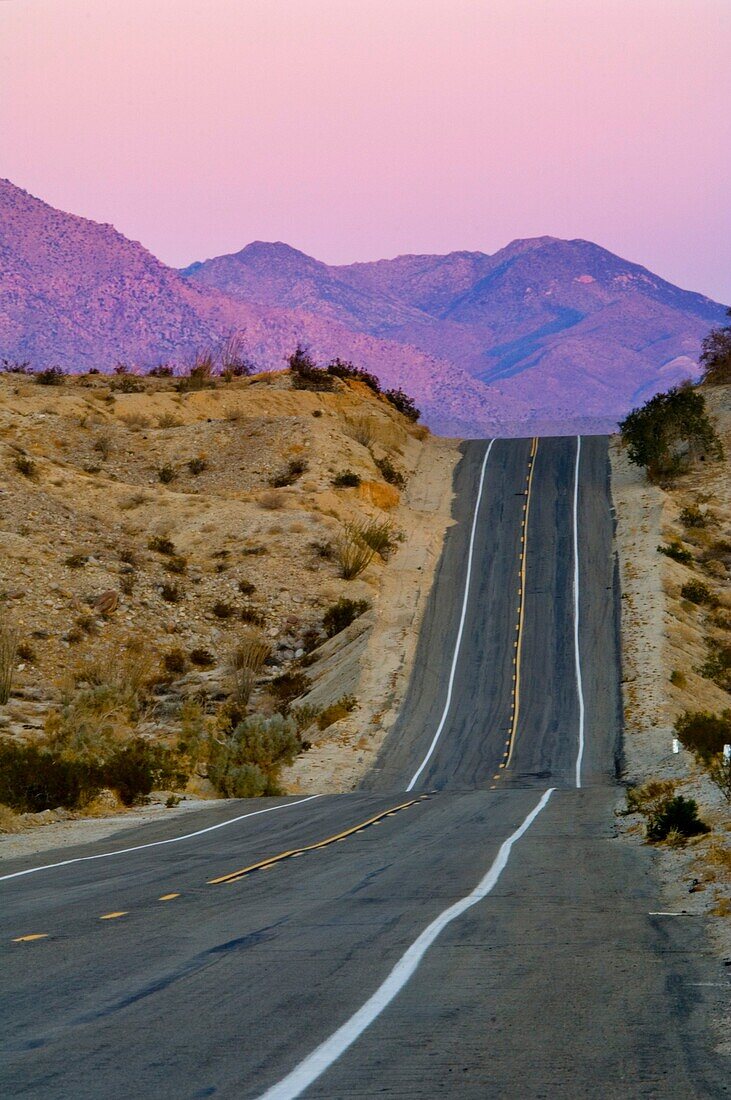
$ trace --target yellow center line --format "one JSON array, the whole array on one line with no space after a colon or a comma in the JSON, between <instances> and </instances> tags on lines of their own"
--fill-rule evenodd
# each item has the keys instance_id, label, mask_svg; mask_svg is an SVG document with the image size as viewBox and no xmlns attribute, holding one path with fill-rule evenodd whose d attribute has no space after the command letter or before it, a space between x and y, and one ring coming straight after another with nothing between
<instances>
[{"instance_id":1,"label":"yellow center line","mask_svg":"<svg viewBox=\"0 0 731 1100\"><path fill-rule=\"evenodd\" d=\"M175 899L181 896L180 893L170 893L161 896L157 899L160 901L167 901Z\"/></svg>"},{"instance_id":2,"label":"yellow center line","mask_svg":"<svg viewBox=\"0 0 731 1100\"><path fill-rule=\"evenodd\" d=\"M128 911L116 911L106 914L102 915L97 919L102 920L110 920L119 918L128 915Z\"/></svg>"},{"instance_id":3,"label":"yellow center line","mask_svg":"<svg viewBox=\"0 0 731 1100\"><path fill-rule=\"evenodd\" d=\"M31 942L40 940L48 937L49 934L45 933L38 933L34 934L29 934L14 938L11 942L18 943Z\"/></svg>"},{"instance_id":4,"label":"yellow center line","mask_svg":"<svg viewBox=\"0 0 731 1100\"><path fill-rule=\"evenodd\" d=\"M514 659L515 669L513 677L514 682L510 734L507 743L508 747L507 760L500 768L510 764L512 758L519 719L522 646L524 618L526 576L528 533L528 526L535 461L538 448L538 438L533 436L530 455L530 469L527 478L527 488L522 523L521 541L523 548L520 557L520 574L518 620L516 628L517 638L515 645L516 655Z\"/></svg>"},{"instance_id":5,"label":"yellow center line","mask_svg":"<svg viewBox=\"0 0 731 1100\"><path fill-rule=\"evenodd\" d=\"M427 794L422 796L388 809L337 834L328 837L318 842L283 852L227 874L207 881L209 885L220 884L235 881L251 872L256 870L267 869L286 859L301 855L306 852L314 851L345 839L371 825L378 823L384 818L412 806L429 797Z\"/></svg>"}]
</instances>

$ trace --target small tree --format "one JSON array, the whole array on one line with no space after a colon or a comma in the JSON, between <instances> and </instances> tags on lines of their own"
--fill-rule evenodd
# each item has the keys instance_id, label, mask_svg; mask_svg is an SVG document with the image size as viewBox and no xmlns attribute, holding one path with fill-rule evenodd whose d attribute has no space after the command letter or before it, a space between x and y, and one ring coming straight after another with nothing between
<instances>
[{"instance_id":1,"label":"small tree","mask_svg":"<svg viewBox=\"0 0 731 1100\"><path fill-rule=\"evenodd\" d=\"M726 384L731 384L731 325L726 325L712 330L704 339L700 359L703 370L703 382L711 385ZM731 307L726 313L731 319Z\"/></svg>"},{"instance_id":2,"label":"small tree","mask_svg":"<svg viewBox=\"0 0 731 1100\"><path fill-rule=\"evenodd\" d=\"M645 467L650 478L677 473L698 456L707 454L720 459L723 455L722 445L708 417L703 396L688 382L653 397L643 406L630 412L619 424L622 440L627 445L629 459L634 464Z\"/></svg>"}]
</instances>

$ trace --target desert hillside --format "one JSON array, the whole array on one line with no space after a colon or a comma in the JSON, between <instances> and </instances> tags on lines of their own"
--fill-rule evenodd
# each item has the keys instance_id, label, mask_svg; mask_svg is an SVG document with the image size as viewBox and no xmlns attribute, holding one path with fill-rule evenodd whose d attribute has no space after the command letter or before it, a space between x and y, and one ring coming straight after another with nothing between
<instances>
[{"instance_id":1,"label":"desert hillside","mask_svg":"<svg viewBox=\"0 0 731 1100\"><path fill-rule=\"evenodd\" d=\"M455 444L434 438L359 381L329 379L330 391L294 387L289 373L209 381L201 388L186 388L188 380L123 375L64 377L0 373L0 628L13 645L8 701L0 707L1 738L91 760L105 746L139 738L168 747L186 766L178 790L205 796L245 793L228 774L212 784L205 759L247 716L287 724L295 738L275 761L260 762L269 789L346 788L367 765L389 723L389 701L395 702L449 516L452 468L459 455Z\"/></svg>"}]
</instances>

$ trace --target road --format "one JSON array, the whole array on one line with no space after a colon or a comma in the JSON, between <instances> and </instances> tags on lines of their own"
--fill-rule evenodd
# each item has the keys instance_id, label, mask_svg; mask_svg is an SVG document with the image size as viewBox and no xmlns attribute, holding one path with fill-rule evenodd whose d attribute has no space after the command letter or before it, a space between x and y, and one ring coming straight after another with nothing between
<instances>
[{"instance_id":1,"label":"road","mask_svg":"<svg viewBox=\"0 0 731 1100\"><path fill-rule=\"evenodd\" d=\"M455 512L427 609L407 698L372 773L353 795L253 801L201 810L185 839L178 819L103 842L0 866L0 1095L41 1098L284 1097L720 1097L728 1094L728 1079L712 1050L711 1028L729 983L706 949L696 918L662 915L647 852L615 839L616 771L621 754L620 665L606 439L588 437L467 443L455 476Z\"/></svg>"}]
</instances>

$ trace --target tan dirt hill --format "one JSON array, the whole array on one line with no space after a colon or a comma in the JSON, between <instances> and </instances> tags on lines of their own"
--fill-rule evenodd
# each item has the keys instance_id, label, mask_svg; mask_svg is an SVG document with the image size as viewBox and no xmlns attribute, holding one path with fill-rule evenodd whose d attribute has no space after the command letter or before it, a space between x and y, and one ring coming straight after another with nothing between
<instances>
[{"instance_id":1,"label":"tan dirt hill","mask_svg":"<svg viewBox=\"0 0 731 1100\"><path fill-rule=\"evenodd\" d=\"M226 701L232 690L228 661L243 632L259 631L272 653L259 677L249 706L270 715L277 704L270 682L284 673L304 674L306 689L295 702L311 706L314 718L302 736L312 744L283 775L285 790L348 790L366 769L393 719L407 679L418 627L450 515L452 471L460 456L455 442L432 437L359 382L335 380L333 393L293 389L288 374L260 375L181 393L176 379L86 375L47 387L22 374L0 374L0 615L15 629L20 643L9 702L0 708L0 735L28 741L41 738L70 680L99 665L115 666L128 646L142 650L154 688L152 704L141 717L137 733L169 743L179 734L181 704L192 699L210 713ZM378 553L356 579L342 579L334 551L349 526L371 522L390 527L393 551ZM342 597L371 605L352 624L328 640L322 627L325 611ZM354 710L333 711L330 724L317 717L344 699ZM199 777L188 793L209 796L211 785ZM332 482L345 473L357 484L337 488Z\"/></svg>"}]
</instances>

